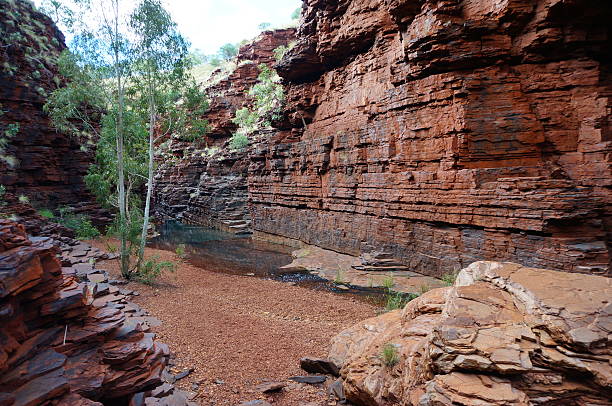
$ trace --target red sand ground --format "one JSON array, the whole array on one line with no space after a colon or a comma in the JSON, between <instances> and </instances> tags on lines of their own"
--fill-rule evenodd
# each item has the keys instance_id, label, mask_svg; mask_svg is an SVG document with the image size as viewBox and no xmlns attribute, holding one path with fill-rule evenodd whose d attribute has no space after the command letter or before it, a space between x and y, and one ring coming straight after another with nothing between
<instances>
[{"instance_id":1,"label":"red sand ground","mask_svg":"<svg viewBox=\"0 0 612 406\"><path fill-rule=\"evenodd\" d=\"M376 308L351 298L327 292L315 291L285 283L246 276L233 276L195 267L183 262L175 253L147 248L147 256L155 255L178 264L176 272L159 278L158 285L153 287L131 282L127 287L141 293L134 301L163 322L162 326L154 329L160 339L169 345L176 358L177 369L193 367L195 371L179 383L180 388L197 392L195 400L202 405L235 405L246 400L265 399L274 405L334 405L327 397L325 386L314 386L291 384L280 393L270 396L253 391L254 387L265 380L282 381L293 375L305 374L299 367L299 359L303 356L325 357L328 351L330 339L339 332L359 321L375 315ZM101 268L106 269L115 277L119 274L117 261L106 261L99 264ZM92 244L105 249L105 243L98 241ZM196 391L191 388L194 382L200 386Z\"/></svg>"}]
</instances>

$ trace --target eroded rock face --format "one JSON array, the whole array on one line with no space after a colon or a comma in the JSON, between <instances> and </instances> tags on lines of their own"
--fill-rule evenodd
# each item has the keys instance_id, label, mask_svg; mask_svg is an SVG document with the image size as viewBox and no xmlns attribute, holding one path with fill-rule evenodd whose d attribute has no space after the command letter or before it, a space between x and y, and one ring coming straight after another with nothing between
<instances>
[{"instance_id":1,"label":"eroded rock face","mask_svg":"<svg viewBox=\"0 0 612 406\"><path fill-rule=\"evenodd\" d=\"M98 405L97 400L120 405L138 392L153 388L161 383L161 374L169 355L168 347L154 339L154 334L145 332L142 323L128 316L125 298L116 287L102 281L87 283L80 280L79 275L95 274L103 277L102 271L95 271L89 262L63 267L56 256L57 250L48 238L27 239L23 226L0 219L0 400L2 405Z\"/></svg>"},{"instance_id":2,"label":"eroded rock face","mask_svg":"<svg viewBox=\"0 0 612 406\"><path fill-rule=\"evenodd\" d=\"M477 262L461 271L454 286L433 290L408 303L405 308L363 322L339 334L333 341L330 358L340 366L347 399L360 405L381 405L396 402L402 405L519 405L560 404L567 405L608 404L612 390L612 349L610 339L612 320L612 280L606 277L571 274L548 270L528 268L513 263ZM400 361L394 365L384 365L381 349L391 343L396 349Z\"/></svg>"},{"instance_id":3,"label":"eroded rock face","mask_svg":"<svg viewBox=\"0 0 612 406\"><path fill-rule=\"evenodd\" d=\"M295 29L291 28L264 32L253 42L242 47L237 58L237 68L224 79L206 89L210 98L210 107L206 115L210 125L210 130L199 145L184 143L173 144L172 151L176 158L176 162L162 163L155 178L157 184L154 196L156 214L162 218L178 219L186 223L211 227L239 234L250 234L250 214L248 208L247 178L249 161L247 151L231 151L228 145L228 140L238 127L232 122L236 111L250 103L246 93L257 81L259 63L271 66L276 62L273 51L280 46L287 46L295 37Z\"/></svg>"},{"instance_id":4,"label":"eroded rock face","mask_svg":"<svg viewBox=\"0 0 612 406\"><path fill-rule=\"evenodd\" d=\"M436 276L482 259L508 260L530 266L575 272L610 275L611 183L610 85L609 28L612 6L606 1L536 0L497 1L479 0L363 0L330 1L306 0L297 44L278 65L279 74L288 82L287 116L294 128L282 131L252 153L249 183L254 231L289 238L354 255L379 249L388 252L415 271Z\"/></svg>"},{"instance_id":5,"label":"eroded rock face","mask_svg":"<svg viewBox=\"0 0 612 406\"><path fill-rule=\"evenodd\" d=\"M49 117L42 111L48 95L62 83L58 76L57 59L65 47L63 35L49 18L36 10L31 2L22 0L0 0L0 109L5 113L0 116L0 129L3 133L11 124L18 124L19 128L15 136L9 139L7 154L13 156L17 162L13 168L0 160L0 183L13 193L26 195L39 207L73 206L80 212L98 212L100 208L92 204L93 198L87 191L83 178L92 159L92 151L81 150L82 142L58 131L52 126Z\"/></svg>"}]
</instances>

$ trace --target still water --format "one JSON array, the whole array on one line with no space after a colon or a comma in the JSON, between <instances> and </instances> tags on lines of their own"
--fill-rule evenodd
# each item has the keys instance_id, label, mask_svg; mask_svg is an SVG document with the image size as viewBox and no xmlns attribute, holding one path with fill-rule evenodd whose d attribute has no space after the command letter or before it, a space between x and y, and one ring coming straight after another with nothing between
<instances>
[{"instance_id":1,"label":"still water","mask_svg":"<svg viewBox=\"0 0 612 406\"><path fill-rule=\"evenodd\" d=\"M280 268L292 262L291 252L294 248L255 240L249 237L243 237L221 231L198 226L186 225L173 221L164 223L159 231L160 235L149 242L150 247L174 252L181 243L185 247L186 261L197 267L217 272L238 275L247 275L293 283L316 290L324 290L351 295L356 295L365 298L364 292L359 289L345 287L341 289L327 280L306 272L284 271Z\"/></svg>"}]
</instances>

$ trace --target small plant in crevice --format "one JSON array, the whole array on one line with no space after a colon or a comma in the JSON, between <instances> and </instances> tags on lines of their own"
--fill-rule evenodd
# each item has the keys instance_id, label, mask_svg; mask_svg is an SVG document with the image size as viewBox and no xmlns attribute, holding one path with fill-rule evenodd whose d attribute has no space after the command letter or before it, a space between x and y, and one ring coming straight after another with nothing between
<instances>
[{"instance_id":1,"label":"small plant in crevice","mask_svg":"<svg viewBox=\"0 0 612 406\"><path fill-rule=\"evenodd\" d=\"M175 263L168 261L160 261L158 256L153 256L149 258L144 260L136 276L136 279L141 282L148 285L154 284L157 279L165 272L174 272L176 267Z\"/></svg>"},{"instance_id":2,"label":"small plant in crevice","mask_svg":"<svg viewBox=\"0 0 612 406\"><path fill-rule=\"evenodd\" d=\"M448 286L453 286L455 282L459 272L458 271L454 271L444 274L440 279Z\"/></svg>"},{"instance_id":3,"label":"small plant in crevice","mask_svg":"<svg viewBox=\"0 0 612 406\"><path fill-rule=\"evenodd\" d=\"M381 358L384 365L388 367L392 367L398 364L400 360L398 349L396 344L390 343L386 343L383 347L381 351Z\"/></svg>"},{"instance_id":4,"label":"small plant in crevice","mask_svg":"<svg viewBox=\"0 0 612 406\"><path fill-rule=\"evenodd\" d=\"M29 204L30 202L29 198L28 197L24 195L20 195L18 198L19 203L25 204Z\"/></svg>"},{"instance_id":5,"label":"small plant in crevice","mask_svg":"<svg viewBox=\"0 0 612 406\"><path fill-rule=\"evenodd\" d=\"M403 309L407 303L419 296L418 294L414 294L410 293L404 294L400 292L393 292L389 291L386 296L386 300L385 304L384 311L387 312L399 309Z\"/></svg>"},{"instance_id":6,"label":"small plant in crevice","mask_svg":"<svg viewBox=\"0 0 612 406\"><path fill-rule=\"evenodd\" d=\"M336 270L336 274L335 278L333 282L336 284L346 284L345 271L341 269Z\"/></svg>"},{"instance_id":7,"label":"small plant in crevice","mask_svg":"<svg viewBox=\"0 0 612 406\"><path fill-rule=\"evenodd\" d=\"M419 288L420 292L421 295L431 290L431 288L430 286L426 284L421 284Z\"/></svg>"}]
</instances>

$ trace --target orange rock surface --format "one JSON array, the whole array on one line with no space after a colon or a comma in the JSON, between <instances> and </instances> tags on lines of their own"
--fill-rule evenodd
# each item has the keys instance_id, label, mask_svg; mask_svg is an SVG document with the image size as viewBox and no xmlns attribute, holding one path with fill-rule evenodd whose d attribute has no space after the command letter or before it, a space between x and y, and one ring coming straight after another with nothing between
<instances>
[{"instance_id":1,"label":"orange rock surface","mask_svg":"<svg viewBox=\"0 0 612 406\"><path fill-rule=\"evenodd\" d=\"M612 295L612 280L606 277L571 274L548 270L527 268L514 263L474 262L459 273L455 286L433 290L408 303L405 308L360 323L341 333L333 340L330 359L340 366L347 399L359 405L399 404L404 405L540 405L561 404L566 405L609 404L612 379L610 328L612 321L609 302ZM385 364L382 350L387 345L394 346L398 359L396 364Z\"/></svg>"}]
</instances>

